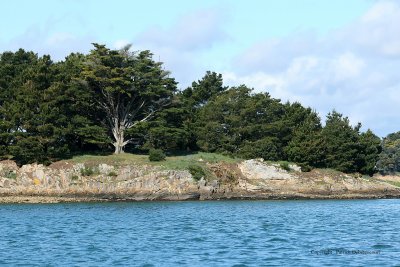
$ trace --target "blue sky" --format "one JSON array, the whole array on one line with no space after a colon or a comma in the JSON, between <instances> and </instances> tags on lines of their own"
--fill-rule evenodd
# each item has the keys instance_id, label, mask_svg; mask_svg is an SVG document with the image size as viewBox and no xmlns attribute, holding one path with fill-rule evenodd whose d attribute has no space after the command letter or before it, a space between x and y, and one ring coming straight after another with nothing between
<instances>
[{"instance_id":1,"label":"blue sky","mask_svg":"<svg viewBox=\"0 0 400 267\"><path fill-rule=\"evenodd\" d=\"M1 2L2 14L0 18L0 51L15 50L21 47L41 54L50 54L54 60L61 60L71 52L88 52L92 42L104 43L113 49L132 42L134 50L150 49L179 82L180 88L184 88L202 77L207 69L222 73L227 85L246 84L258 91L268 91L272 96L283 100L298 101L317 110L322 118L333 109L343 113L354 123L361 121L365 129L370 128L380 136L400 130L400 76L398 72L400 66L400 2L392 0L375 1L371 0L228 0L215 1L209 0L188 1L176 0L163 1L83 0L16 0Z\"/></svg>"}]
</instances>

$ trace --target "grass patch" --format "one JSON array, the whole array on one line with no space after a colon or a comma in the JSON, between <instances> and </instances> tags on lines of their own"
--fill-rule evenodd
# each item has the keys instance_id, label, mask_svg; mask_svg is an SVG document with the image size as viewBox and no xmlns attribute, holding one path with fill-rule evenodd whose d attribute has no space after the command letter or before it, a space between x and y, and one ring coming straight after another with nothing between
<instances>
[{"instance_id":1,"label":"grass patch","mask_svg":"<svg viewBox=\"0 0 400 267\"><path fill-rule=\"evenodd\" d=\"M131 165L145 165L160 166L167 169L175 169L177 170L188 169L189 165L194 162L202 163L216 163L218 162L235 163L239 162L243 159L233 158L219 154L212 153L198 152L199 153L194 153L179 155L167 156L165 161L157 162L150 162L147 155L143 155L126 153L115 155L114 154L110 155L103 156L95 155L83 155L77 156L67 161L74 163L83 163L89 166L93 166L101 164L106 164L114 166Z\"/></svg>"},{"instance_id":2,"label":"grass patch","mask_svg":"<svg viewBox=\"0 0 400 267\"><path fill-rule=\"evenodd\" d=\"M219 154L200 152L196 153L176 154L171 156L167 156L164 161L150 161L148 155L143 155L126 153L115 155L79 155L67 161L74 164L77 163L83 163L88 167L81 169L81 175L88 176L97 175L98 170L97 166L100 164L106 164L116 167L128 165L134 165L139 166L144 165L148 165L167 170L186 170L191 171L192 169L194 179L201 179L201 177L211 177L212 173L207 166L207 163L217 163L221 162L230 163L237 163L243 160L242 159L229 157L229 156ZM107 176L117 176L116 172L110 172ZM194 170L192 166L198 166L203 170Z\"/></svg>"},{"instance_id":3,"label":"grass patch","mask_svg":"<svg viewBox=\"0 0 400 267\"><path fill-rule=\"evenodd\" d=\"M126 153L115 155L114 154L108 155L84 155L76 156L69 160L68 161L72 163L84 163L87 165L93 165L106 164L114 166L120 166L124 165L135 164L143 165L149 163L148 156L146 155L141 155Z\"/></svg>"},{"instance_id":4,"label":"grass patch","mask_svg":"<svg viewBox=\"0 0 400 267\"><path fill-rule=\"evenodd\" d=\"M379 181L383 181L394 186L399 187L400 187L400 182L392 181L385 180L381 180Z\"/></svg>"},{"instance_id":5,"label":"grass patch","mask_svg":"<svg viewBox=\"0 0 400 267\"><path fill-rule=\"evenodd\" d=\"M199 152L200 153L195 153L191 154L167 157L165 161L157 163L152 163L152 165L156 165L166 169L179 170L189 170L190 165L204 165L204 167L206 163L216 163L221 162L232 163L236 163L241 161L241 159L233 158L219 154Z\"/></svg>"}]
</instances>

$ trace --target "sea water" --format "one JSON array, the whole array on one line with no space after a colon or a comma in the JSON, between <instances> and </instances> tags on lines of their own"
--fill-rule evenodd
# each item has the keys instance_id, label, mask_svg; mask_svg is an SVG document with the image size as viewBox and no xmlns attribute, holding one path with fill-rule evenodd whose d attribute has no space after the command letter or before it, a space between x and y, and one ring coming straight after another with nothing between
<instances>
[{"instance_id":1,"label":"sea water","mask_svg":"<svg viewBox=\"0 0 400 267\"><path fill-rule=\"evenodd\" d=\"M393 266L400 263L400 200L396 199L386 200L333 200L235 201L91 203L45 204L0 204L0 266Z\"/></svg>"}]
</instances>

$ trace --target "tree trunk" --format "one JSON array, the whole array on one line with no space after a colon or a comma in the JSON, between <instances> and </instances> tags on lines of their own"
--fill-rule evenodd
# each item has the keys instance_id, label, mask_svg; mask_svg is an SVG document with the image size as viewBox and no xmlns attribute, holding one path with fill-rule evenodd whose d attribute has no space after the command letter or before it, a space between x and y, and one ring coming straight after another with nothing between
<instances>
[{"instance_id":1,"label":"tree trunk","mask_svg":"<svg viewBox=\"0 0 400 267\"><path fill-rule=\"evenodd\" d=\"M116 143L114 143L115 149L114 155L115 154L119 154L124 153L123 146Z\"/></svg>"},{"instance_id":2,"label":"tree trunk","mask_svg":"<svg viewBox=\"0 0 400 267\"><path fill-rule=\"evenodd\" d=\"M115 148L115 150L114 154L119 154L124 153L124 147L126 144L126 142L124 140L124 129L122 128L115 128L113 129L113 133L115 140L115 141L113 144Z\"/></svg>"}]
</instances>

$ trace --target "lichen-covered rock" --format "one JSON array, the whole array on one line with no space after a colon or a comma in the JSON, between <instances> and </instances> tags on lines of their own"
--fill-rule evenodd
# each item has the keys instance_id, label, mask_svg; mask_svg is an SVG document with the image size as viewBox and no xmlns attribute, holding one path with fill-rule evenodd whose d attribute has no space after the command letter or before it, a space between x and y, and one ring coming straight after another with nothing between
<instances>
[{"instance_id":1,"label":"lichen-covered rock","mask_svg":"<svg viewBox=\"0 0 400 267\"><path fill-rule=\"evenodd\" d=\"M281 168L279 164L268 163L261 160L247 160L237 164L229 163L205 163L209 171L208 176L196 182L188 170L166 170L159 167L144 165L125 165L117 167L105 164L92 165L86 165L82 163L58 162L46 167L40 164L27 164L20 168L12 161L0 161L0 202L4 202L7 196L26 196L30 198L37 196L57 197L64 199L81 201L83 196L86 200L170 200L242 198L249 199L282 198L343 198L366 197L400 197L400 188L392 184L400 183L400 178L393 177L388 180L382 177L366 179L356 175L351 175L325 170L316 170L306 173L302 173L293 165L289 165L291 171L287 171ZM88 173L87 169L97 170Z\"/></svg>"},{"instance_id":2,"label":"lichen-covered rock","mask_svg":"<svg viewBox=\"0 0 400 267\"><path fill-rule=\"evenodd\" d=\"M244 176L253 179L267 180L268 179L274 179L278 180L295 178L294 176L285 170L281 169L278 164L268 164L259 160L253 159L251 160L246 160L239 164L239 168Z\"/></svg>"}]
</instances>

